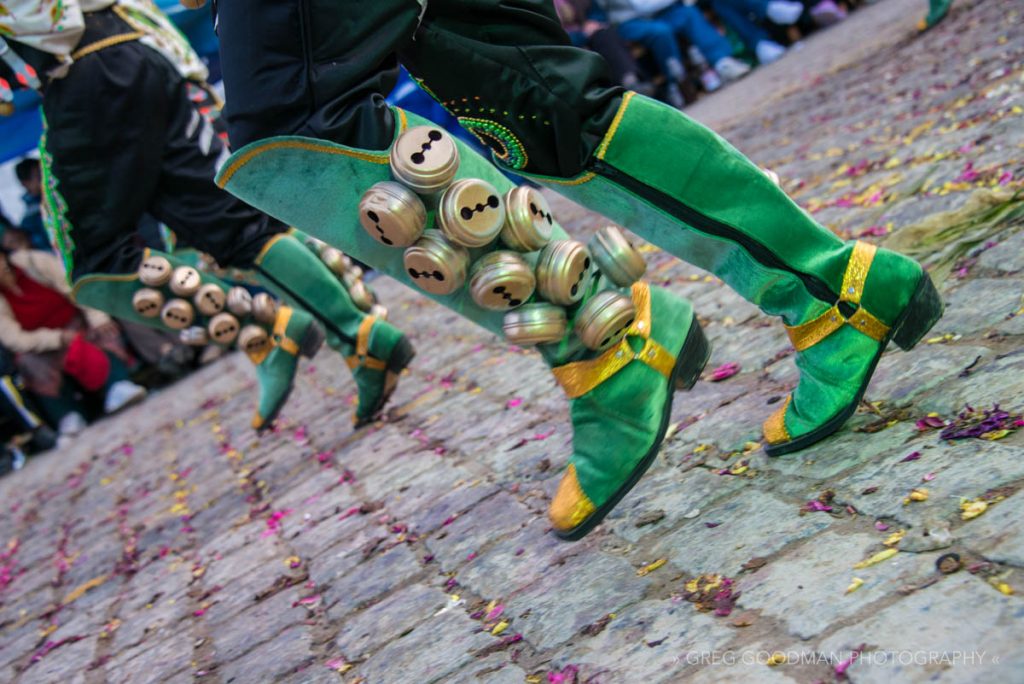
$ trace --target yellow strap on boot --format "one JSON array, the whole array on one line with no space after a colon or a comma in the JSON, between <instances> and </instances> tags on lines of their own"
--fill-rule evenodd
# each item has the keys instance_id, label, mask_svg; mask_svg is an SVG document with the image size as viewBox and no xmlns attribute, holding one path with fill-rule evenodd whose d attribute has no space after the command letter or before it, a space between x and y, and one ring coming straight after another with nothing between
<instances>
[{"instance_id":1,"label":"yellow strap on boot","mask_svg":"<svg viewBox=\"0 0 1024 684\"><path fill-rule=\"evenodd\" d=\"M671 377L676 361L674 355L650 337L651 331L651 310L649 285L643 281L632 285L632 296L638 315L624 338L615 346L593 359L569 363L552 369L555 378L570 399L585 395L634 361L641 361L667 378ZM638 337L646 341L641 351L634 351L627 341L631 337Z\"/></svg>"},{"instance_id":2,"label":"yellow strap on boot","mask_svg":"<svg viewBox=\"0 0 1024 684\"><path fill-rule=\"evenodd\" d=\"M369 344L371 331L377 319L376 316L368 315L363 319L357 332L356 347L355 353L351 356L345 358L346 363L350 369L354 369L358 367L363 367L375 370L385 370L387 366L386 362L375 358L369 355Z\"/></svg>"},{"instance_id":3,"label":"yellow strap on boot","mask_svg":"<svg viewBox=\"0 0 1024 684\"><path fill-rule=\"evenodd\" d=\"M859 240L855 245L845 272L839 301L823 314L803 324L795 326L786 326L791 342L797 351L802 351L815 345L845 325L849 325L859 332L881 343L891 328L860 306L866 279L877 250L876 246ZM848 319L842 312L839 305L844 302L858 307Z\"/></svg>"}]
</instances>

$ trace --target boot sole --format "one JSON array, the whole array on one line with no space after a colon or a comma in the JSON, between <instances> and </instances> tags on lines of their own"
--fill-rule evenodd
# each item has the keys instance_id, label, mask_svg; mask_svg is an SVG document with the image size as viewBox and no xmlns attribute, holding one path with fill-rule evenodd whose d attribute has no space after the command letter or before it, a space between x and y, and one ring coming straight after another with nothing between
<instances>
[{"instance_id":1,"label":"boot sole","mask_svg":"<svg viewBox=\"0 0 1024 684\"><path fill-rule=\"evenodd\" d=\"M944 309L944 305L939 294L927 273L923 272L916 287L915 292L909 303L880 344L854 400L820 427L788 442L764 447L766 454L773 457L795 452L817 443L838 431L855 412L869 384L878 363L889 342L892 341L904 351L909 351L921 340L942 316Z\"/></svg>"},{"instance_id":2,"label":"boot sole","mask_svg":"<svg viewBox=\"0 0 1024 684\"><path fill-rule=\"evenodd\" d=\"M325 330L314 320L304 333L299 346L299 356L312 359L322 347L326 339ZM294 387L294 374L279 403L268 417L264 419L260 427L256 428L257 434L263 434L274 422L287 402Z\"/></svg>"},{"instance_id":3,"label":"boot sole","mask_svg":"<svg viewBox=\"0 0 1024 684\"><path fill-rule=\"evenodd\" d=\"M670 421L674 392L669 390L663 410L662 419L654 444L635 468L624 485L618 489L608 501L598 508L584 523L570 531L564 532L554 530L555 535L565 541L576 541L585 536L605 518L621 500L639 481L653 463L660 451ZM711 346L695 316L677 358L677 362L669 379L669 389L686 390L691 389L703 371L710 356Z\"/></svg>"},{"instance_id":4,"label":"boot sole","mask_svg":"<svg viewBox=\"0 0 1024 684\"><path fill-rule=\"evenodd\" d=\"M403 336L395 346L392 351L387 362L385 373L400 374L405 368L409 366L416 354L415 350L407 337ZM354 424L355 429L363 427L376 421L383 409L387 404L397 386L397 382L393 387L382 395L371 416L363 419L357 419Z\"/></svg>"}]
</instances>

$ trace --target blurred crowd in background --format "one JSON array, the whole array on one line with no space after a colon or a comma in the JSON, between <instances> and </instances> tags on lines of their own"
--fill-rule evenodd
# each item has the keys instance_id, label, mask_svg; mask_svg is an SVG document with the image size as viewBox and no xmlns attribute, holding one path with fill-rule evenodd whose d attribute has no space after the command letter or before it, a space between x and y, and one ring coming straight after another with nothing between
<instances>
[{"instance_id":1,"label":"blurred crowd in background","mask_svg":"<svg viewBox=\"0 0 1024 684\"><path fill-rule=\"evenodd\" d=\"M21 467L27 456L68 443L89 423L124 408L218 357L223 350L215 345L197 347L184 344L175 335L108 318L104 313L76 306L59 257L54 253L40 212L42 183L39 159L28 155L14 165L22 206L19 221L12 221L0 210L0 475ZM776 61L813 30L842 21L860 0L553 0L561 20L574 44L599 52L610 65L613 79L622 85L680 108L748 74L755 66ZM390 100L436 121L475 145L475 141L404 73ZM146 246L173 251L175 238L154 220L146 219L138 228L138 239ZM208 25L196 36L186 30L197 50L211 62L211 80L217 75L216 51ZM205 256L191 252L196 267L218 269ZM257 292L243 274L222 274ZM36 104L22 100L20 113Z\"/></svg>"}]
</instances>

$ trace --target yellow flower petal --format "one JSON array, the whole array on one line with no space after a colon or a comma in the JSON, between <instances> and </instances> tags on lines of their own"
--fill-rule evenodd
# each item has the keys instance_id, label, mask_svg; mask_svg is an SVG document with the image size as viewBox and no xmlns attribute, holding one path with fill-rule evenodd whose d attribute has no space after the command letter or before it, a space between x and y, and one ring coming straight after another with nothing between
<instances>
[{"instance_id":1,"label":"yellow flower petal","mask_svg":"<svg viewBox=\"0 0 1024 684\"><path fill-rule=\"evenodd\" d=\"M898 549L890 548L879 552L869 558L859 562L853 566L856 569L868 567L884 561L892 557L898 553Z\"/></svg>"},{"instance_id":2,"label":"yellow flower petal","mask_svg":"<svg viewBox=\"0 0 1024 684\"><path fill-rule=\"evenodd\" d=\"M856 591L864 584L864 580L854 577L844 593L849 594Z\"/></svg>"}]
</instances>

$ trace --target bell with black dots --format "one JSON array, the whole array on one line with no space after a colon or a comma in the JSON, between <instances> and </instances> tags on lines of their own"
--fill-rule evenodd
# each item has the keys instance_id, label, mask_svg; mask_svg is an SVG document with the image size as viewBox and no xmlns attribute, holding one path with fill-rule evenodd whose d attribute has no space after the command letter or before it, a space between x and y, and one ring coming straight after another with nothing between
<instances>
[{"instance_id":1,"label":"bell with black dots","mask_svg":"<svg viewBox=\"0 0 1024 684\"><path fill-rule=\"evenodd\" d=\"M194 268L190 266L180 266L174 269L169 284L171 291L175 294L182 297L191 297L198 291L202 284L201 277L198 271Z\"/></svg>"},{"instance_id":2,"label":"bell with black dots","mask_svg":"<svg viewBox=\"0 0 1024 684\"><path fill-rule=\"evenodd\" d=\"M543 248L551 239L554 229L557 225L551 213L549 205L541 192L528 186L519 186L508 191L505 197L506 220L500 234L502 241L512 249L523 252L531 252Z\"/></svg>"},{"instance_id":3,"label":"bell with black dots","mask_svg":"<svg viewBox=\"0 0 1024 684\"><path fill-rule=\"evenodd\" d=\"M270 337L265 329L256 325L246 325L238 334L237 348L249 355L265 351L271 344Z\"/></svg>"},{"instance_id":4,"label":"bell with black dots","mask_svg":"<svg viewBox=\"0 0 1024 684\"><path fill-rule=\"evenodd\" d=\"M161 319L165 326L172 329L179 330L189 327L192 323L194 319L194 312L191 304L183 299L175 298L166 302L160 313Z\"/></svg>"},{"instance_id":5,"label":"bell with black dots","mask_svg":"<svg viewBox=\"0 0 1024 684\"><path fill-rule=\"evenodd\" d=\"M134 293L132 300L133 309L141 316L148 318L152 318L158 316L165 301L164 295L160 291L149 288L141 288Z\"/></svg>"},{"instance_id":6,"label":"bell with black dots","mask_svg":"<svg viewBox=\"0 0 1024 684\"><path fill-rule=\"evenodd\" d=\"M618 227L609 225L599 229L588 243L588 248L599 271L618 287L627 287L638 281L646 271L646 263L642 256Z\"/></svg>"},{"instance_id":7,"label":"bell with black dots","mask_svg":"<svg viewBox=\"0 0 1024 684\"><path fill-rule=\"evenodd\" d=\"M170 262L167 258L160 256L151 256L144 259L139 266L138 274L141 282L151 287L161 287L166 284L171 280L173 268Z\"/></svg>"},{"instance_id":8,"label":"bell with black dots","mask_svg":"<svg viewBox=\"0 0 1024 684\"><path fill-rule=\"evenodd\" d=\"M405 250L403 258L405 268L413 284L427 292L437 295L446 295L457 291L465 282L469 261L469 252L463 247L450 243L437 230L427 230L414 245Z\"/></svg>"},{"instance_id":9,"label":"bell with black dots","mask_svg":"<svg viewBox=\"0 0 1024 684\"><path fill-rule=\"evenodd\" d=\"M572 305L583 297L592 278L592 261L590 253L582 243L572 240L558 240L550 242L541 252L536 266L537 291L541 297L552 303L564 306Z\"/></svg>"},{"instance_id":10,"label":"bell with black dots","mask_svg":"<svg viewBox=\"0 0 1024 684\"><path fill-rule=\"evenodd\" d=\"M636 319L636 308L631 298L613 290L606 290L596 294L585 303L577 313L574 328L575 333L587 348L597 351L603 351L618 343L626 335Z\"/></svg>"},{"instance_id":11,"label":"bell with black dots","mask_svg":"<svg viewBox=\"0 0 1024 684\"><path fill-rule=\"evenodd\" d=\"M218 285L211 283L206 283L200 287L193 298L193 302L197 310L202 314L207 317L215 315L223 311L226 305L226 295L223 289Z\"/></svg>"},{"instance_id":12,"label":"bell with black dots","mask_svg":"<svg viewBox=\"0 0 1024 684\"><path fill-rule=\"evenodd\" d=\"M390 168L394 178L421 195L430 196L441 192L454 180L459 164L458 150L449 133L435 126L418 126L408 130L400 135L392 147L389 157Z\"/></svg>"},{"instance_id":13,"label":"bell with black dots","mask_svg":"<svg viewBox=\"0 0 1024 684\"><path fill-rule=\"evenodd\" d=\"M566 313L563 307L544 302L537 302L527 304L505 314L503 321L503 333L508 341L518 345L529 346L539 344L559 342L565 336L568 326Z\"/></svg>"},{"instance_id":14,"label":"bell with black dots","mask_svg":"<svg viewBox=\"0 0 1024 684\"><path fill-rule=\"evenodd\" d=\"M229 345L236 339L239 334L241 327L239 320L231 314L226 312L215 315L209 322L207 328L210 338L215 342L222 345Z\"/></svg>"},{"instance_id":15,"label":"bell with black dots","mask_svg":"<svg viewBox=\"0 0 1024 684\"><path fill-rule=\"evenodd\" d=\"M535 289L536 281L532 268L519 254L504 249L486 254L475 262L470 272L469 287L472 298L482 308L499 311L505 311L522 305L531 297Z\"/></svg>"},{"instance_id":16,"label":"bell with black dots","mask_svg":"<svg viewBox=\"0 0 1024 684\"><path fill-rule=\"evenodd\" d=\"M499 193L491 184L483 180L466 178L455 182L445 192L441 199L438 215L441 230L446 238L453 243L472 248L482 247L495 241L505 222L504 205Z\"/></svg>"},{"instance_id":17,"label":"bell with black dots","mask_svg":"<svg viewBox=\"0 0 1024 684\"><path fill-rule=\"evenodd\" d=\"M413 244L421 236L426 225L427 217L426 209L421 199L413 192L399 183L388 181L383 181L371 186L362 197L359 206L359 218L361 226L374 240L388 246L407 247Z\"/></svg>"}]
</instances>

